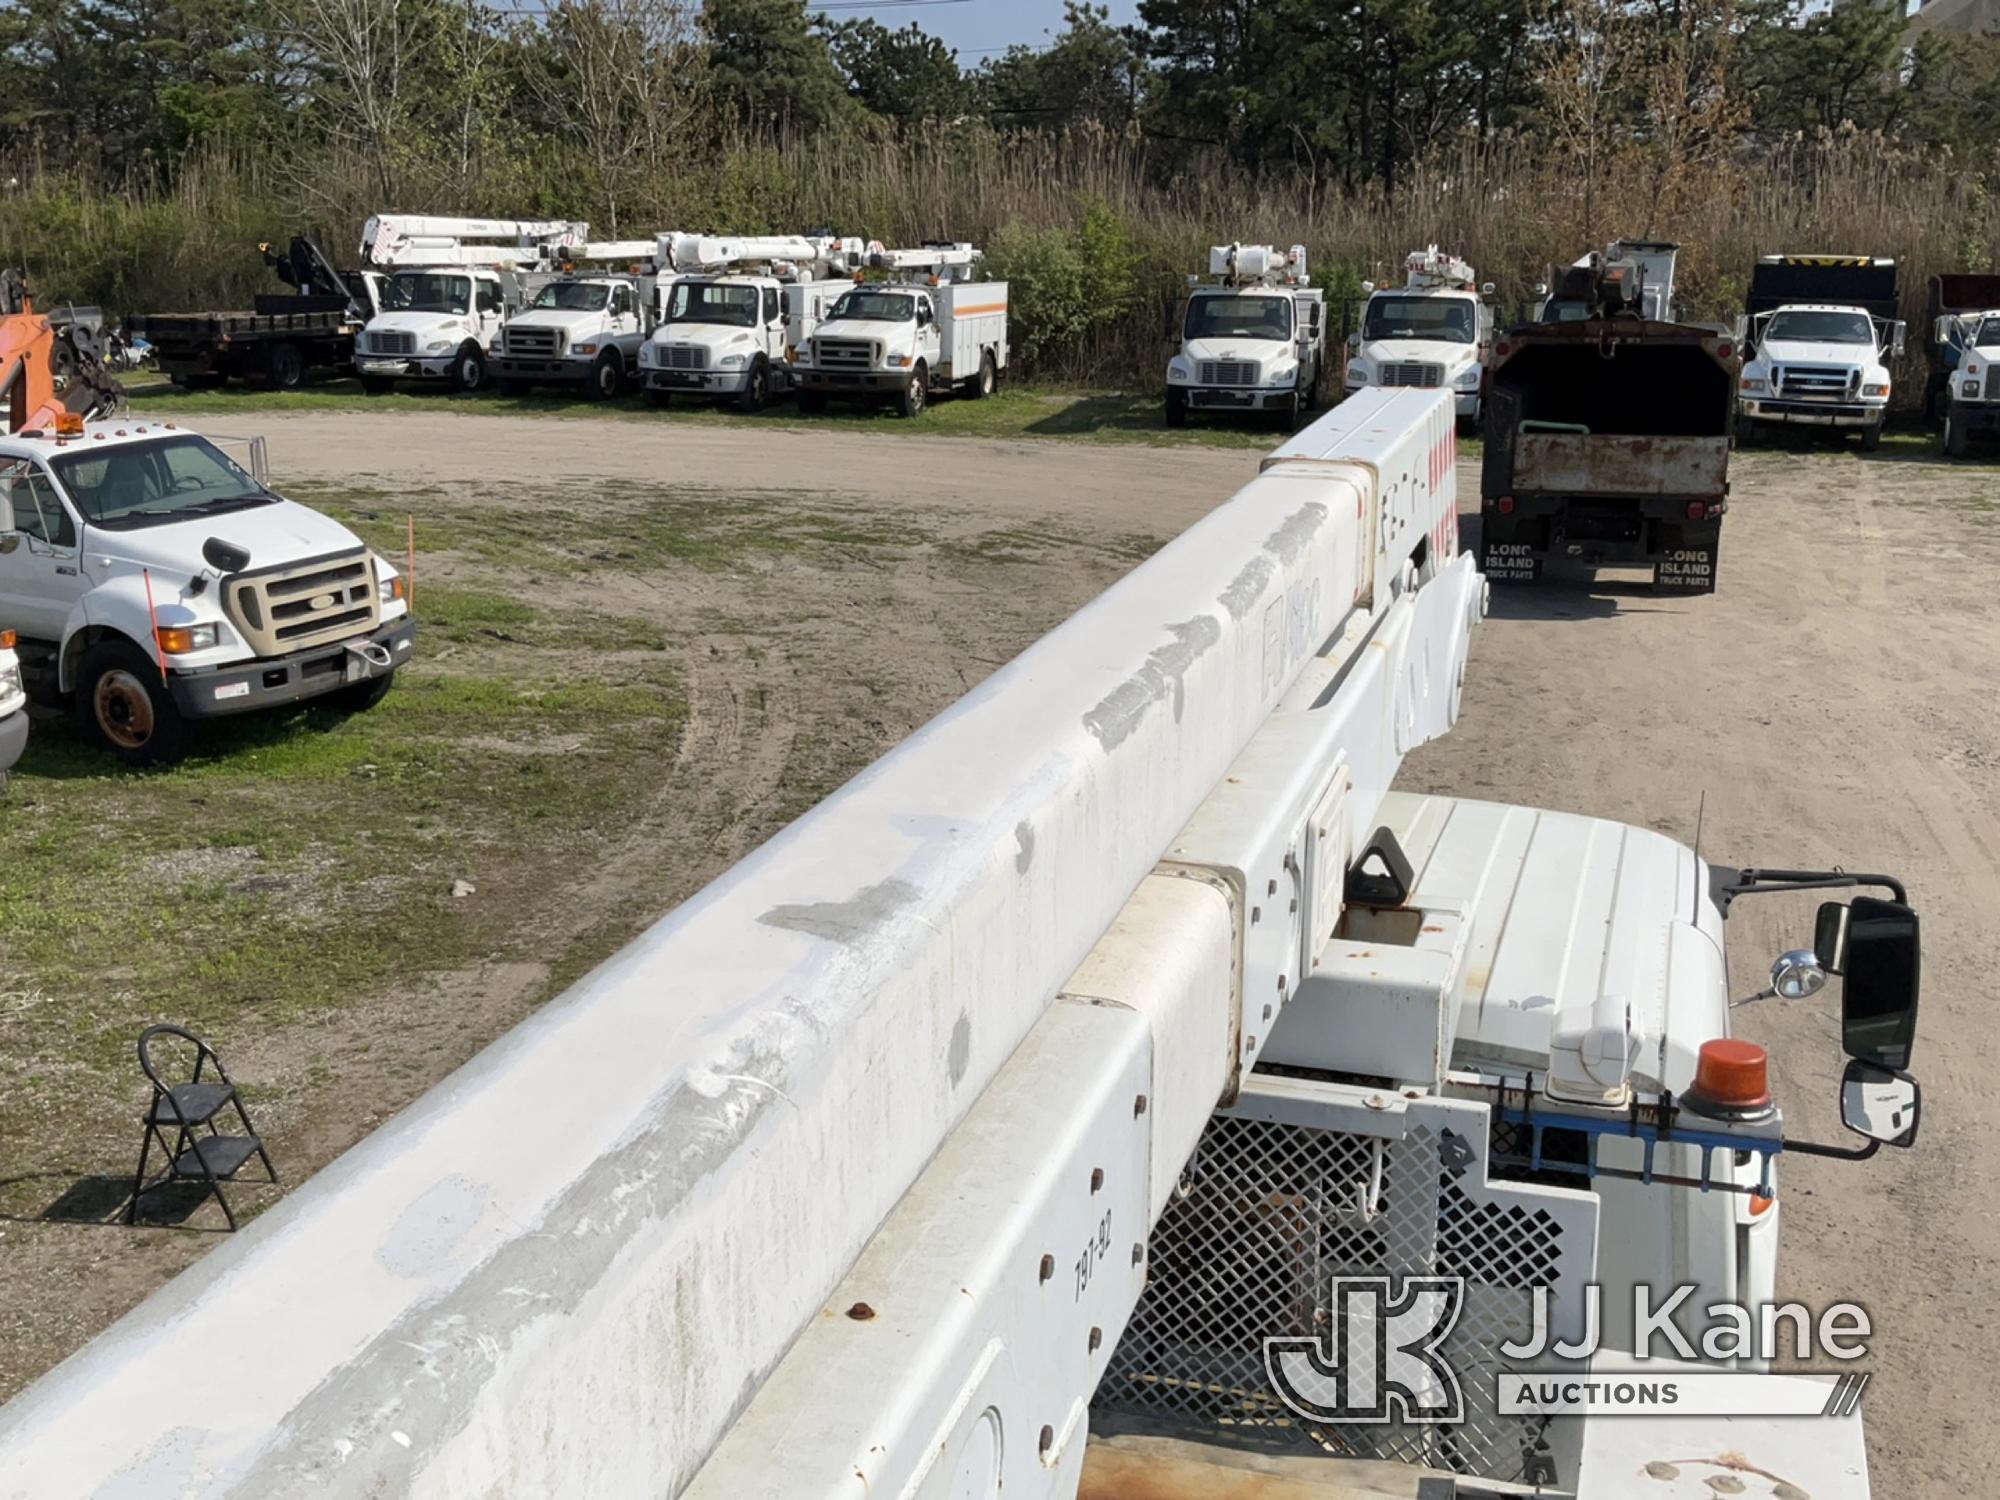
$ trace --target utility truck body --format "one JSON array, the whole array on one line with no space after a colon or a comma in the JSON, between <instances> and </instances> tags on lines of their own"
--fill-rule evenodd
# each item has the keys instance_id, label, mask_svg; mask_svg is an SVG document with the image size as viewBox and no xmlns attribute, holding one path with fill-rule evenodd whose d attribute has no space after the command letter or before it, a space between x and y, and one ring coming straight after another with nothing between
<instances>
[{"instance_id":1,"label":"utility truck body","mask_svg":"<svg viewBox=\"0 0 2000 1500\"><path fill-rule=\"evenodd\" d=\"M1317 1493L1393 1473L1402 1493L1622 1497L1718 1456L1813 1500L1864 1500L1868 1486L1851 1415L1796 1439L1731 1417L1678 1419L1663 1446L1519 1385L1520 1374L1602 1374L1652 1340L1616 1304L1632 1287L1706 1304L1771 1300L1782 1151L1858 1156L1915 1138L1916 915L1888 876L1722 869L1662 834L1590 817L1392 791L1403 757L1452 726L1486 585L1458 544L1451 398L1443 391L1367 390L1294 437L1240 491L589 977L0 1412L0 1488L48 1500L200 1474L215 1492L662 1495L694 1500L1129 1498L1184 1491L1092 1433L1139 1422L1202 1454L1215 1493L1283 1488L1257 1469L1288 1453ZM1844 975L1842 1118L1869 1143L1852 1151L1788 1137L1761 1049L1732 1037L1723 923L1733 902L1778 891L1846 896L1867 886L1889 894L1828 901L1773 971L1773 991L1800 999ZM1737 1383L1726 1410L1779 1400L1835 1405L1829 1383ZM1703 1343L1658 1377L1755 1372L1761 1359ZM193 1367L260 1372L226 1389L166 1378ZM1428 1330L1435 1360L1382 1364Z\"/></svg>"},{"instance_id":2,"label":"utility truck body","mask_svg":"<svg viewBox=\"0 0 2000 1500\"><path fill-rule=\"evenodd\" d=\"M1654 588L1667 592L1711 592L1716 584L1721 524L1727 507L1732 398L1737 366L1733 337L1717 327L1656 321L1646 316L1646 282L1641 264L1592 256L1563 272L1555 294L1590 316L1524 324L1499 336L1490 375L1481 489L1481 566L1494 581L1523 582L1539 579L1550 561L1652 568Z\"/></svg>"},{"instance_id":3,"label":"utility truck body","mask_svg":"<svg viewBox=\"0 0 2000 1500\"><path fill-rule=\"evenodd\" d=\"M489 354L502 327L530 291L521 277L550 271L564 254L588 243L588 224L564 221L510 220L384 215L368 220L360 248L365 265L393 270L382 289L382 308L357 337L354 366L367 390L385 392L401 379L450 383L465 392L485 385Z\"/></svg>"},{"instance_id":4,"label":"utility truck body","mask_svg":"<svg viewBox=\"0 0 2000 1500\"><path fill-rule=\"evenodd\" d=\"M135 765L170 759L184 748L193 721L319 698L362 709L380 700L411 651L414 633L401 572L339 523L274 493L265 482L261 440L253 440L247 468L206 439L172 424L106 420L0 436L0 489L10 503L21 544L0 554L0 620L16 633L29 687L49 701L71 700L84 736Z\"/></svg>"},{"instance_id":5,"label":"utility truck body","mask_svg":"<svg viewBox=\"0 0 2000 1500\"><path fill-rule=\"evenodd\" d=\"M1973 440L2000 437L2000 307L1966 314L1940 316L1933 328L1933 344L1955 350L1943 408L1945 453L1954 458L1966 456Z\"/></svg>"},{"instance_id":6,"label":"utility truck body","mask_svg":"<svg viewBox=\"0 0 2000 1500\"><path fill-rule=\"evenodd\" d=\"M541 384L581 389L592 400L610 399L639 374L641 352L654 326L657 306L654 264L655 240L587 244L567 252L558 273L542 281L494 337L488 360L489 372L504 390L519 392ZM590 262L626 262L629 268L623 272L578 270L579 266Z\"/></svg>"},{"instance_id":7,"label":"utility truck body","mask_svg":"<svg viewBox=\"0 0 2000 1500\"><path fill-rule=\"evenodd\" d=\"M346 372L352 363L357 332L380 310L385 274L378 270L337 271L311 239L297 235L282 253L267 244L259 247L266 262L294 292L256 296L251 310L158 313L135 316L129 331L149 344L158 367L178 386L213 388L233 378L277 390L295 389L316 372Z\"/></svg>"},{"instance_id":8,"label":"utility truck body","mask_svg":"<svg viewBox=\"0 0 2000 1500\"><path fill-rule=\"evenodd\" d=\"M770 399L796 388L795 362L841 297L856 288L853 274L867 253L861 240L825 236L715 237L685 235L662 237L662 264L672 264L674 279L661 287L659 327L641 351L641 375L650 399L664 406L675 394L736 403L744 411L758 411Z\"/></svg>"},{"instance_id":9,"label":"utility truck body","mask_svg":"<svg viewBox=\"0 0 2000 1500\"><path fill-rule=\"evenodd\" d=\"M1739 380L1737 433L1740 440L1752 437L1760 425L1792 425L1857 432L1864 452L1879 445L1893 387L1889 361L1903 352L1905 325L1898 320L1897 264L1893 259L1842 255L1766 255L1755 266L1737 338L1744 356Z\"/></svg>"},{"instance_id":10,"label":"utility truck body","mask_svg":"<svg viewBox=\"0 0 2000 1500\"><path fill-rule=\"evenodd\" d=\"M792 371L802 411L819 412L831 398L895 402L905 417L919 416L933 394L957 392L980 398L995 392L1008 364L1008 288L1005 282L970 280L981 254L970 244L959 242L906 250L870 249L866 266L886 279L858 280L827 309L821 323L798 348Z\"/></svg>"},{"instance_id":11,"label":"utility truck body","mask_svg":"<svg viewBox=\"0 0 2000 1500\"><path fill-rule=\"evenodd\" d=\"M1290 426L1319 403L1325 357L1324 292L1311 286L1304 246L1293 245L1288 252L1272 246L1233 244L1210 247L1210 285L1190 275L1190 291L1181 313L1178 350L1168 366L1164 417L1169 427L1182 426L1190 412L1277 412Z\"/></svg>"},{"instance_id":12,"label":"utility truck body","mask_svg":"<svg viewBox=\"0 0 2000 1500\"><path fill-rule=\"evenodd\" d=\"M1471 265L1433 245L1406 257L1404 286L1380 289L1367 282L1360 327L1351 334L1343 386L1348 394L1369 387L1444 389L1452 393L1455 412L1466 430L1476 427L1482 414L1484 382L1494 326L1490 283L1481 286Z\"/></svg>"}]
</instances>

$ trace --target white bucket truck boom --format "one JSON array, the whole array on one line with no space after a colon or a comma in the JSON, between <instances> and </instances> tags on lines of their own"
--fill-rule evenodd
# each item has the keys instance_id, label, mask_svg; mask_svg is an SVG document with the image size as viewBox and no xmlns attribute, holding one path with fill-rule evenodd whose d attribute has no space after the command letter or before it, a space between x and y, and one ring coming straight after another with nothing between
<instances>
[{"instance_id":1,"label":"white bucket truck boom","mask_svg":"<svg viewBox=\"0 0 2000 1500\"><path fill-rule=\"evenodd\" d=\"M2000 437L2000 307L1981 312L1939 316L1933 333L1937 345L1953 348L1957 356L1948 380L1944 405L1944 451L1953 458L1966 456L1973 437Z\"/></svg>"},{"instance_id":2,"label":"white bucket truck boom","mask_svg":"<svg viewBox=\"0 0 2000 1500\"><path fill-rule=\"evenodd\" d=\"M861 265L865 247L859 239L823 236L722 237L679 235L661 237L660 265L673 268L673 279L661 285L659 326L640 352L640 374L652 403L665 406L676 393L736 403L744 411L756 411L794 386L794 359L838 299L853 288L853 272Z\"/></svg>"},{"instance_id":3,"label":"white bucket truck boom","mask_svg":"<svg viewBox=\"0 0 2000 1500\"><path fill-rule=\"evenodd\" d=\"M1168 363L1164 418L1169 427L1183 426L1190 411L1277 412L1289 427L1319 403L1324 355L1324 293L1311 286L1304 247L1296 244L1287 251L1273 246L1233 244L1210 247L1210 285L1193 276L1178 330L1179 350Z\"/></svg>"},{"instance_id":4,"label":"white bucket truck boom","mask_svg":"<svg viewBox=\"0 0 2000 1500\"><path fill-rule=\"evenodd\" d=\"M543 280L494 337L487 362L489 374L504 392L519 393L542 384L578 387L592 400L608 400L639 375L642 350L654 326L657 303L654 291L659 239L586 243L557 251L556 273Z\"/></svg>"},{"instance_id":5,"label":"white bucket truck boom","mask_svg":"<svg viewBox=\"0 0 2000 1500\"><path fill-rule=\"evenodd\" d=\"M1492 283L1479 285L1471 265L1433 245L1406 256L1404 286L1384 289L1367 282L1360 328L1350 335L1344 387L1349 394L1372 385L1450 390L1463 429L1476 428L1483 408L1484 384L1493 336Z\"/></svg>"},{"instance_id":6,"label":"white bucket truck boom","mask_svg":"<svg viewBox=\"0 0 2000 1500\"><path fill-rule=\"evenodd\" d=\"M856 281L830 308L817 330L799 346L793 369L802 411L821 412L830 397L894 401L906 418L920 416L932 395L960 391L977 398L993 394L1008 363L1008 284L970 279L981 253L970 244L957 242L902 250L870 249L867 268L886 274L886 280Z\"/></svg>"},{"instance_id":7,"label":"white bucket truck boom","mask_svg":"<svg viewBox=\"0 0 2000 1500\"><path fill-rule=\"evenodd\" d=\"M463 392L478 389L486 383L488 354L501 327L523 299L519 272L546 269L565 253L588 242L588 225L581 222L377 215L364 226L360 252L365 266L394 269L382 289L382 311L368 321L356 341L354 365L367 391L388 391L398 379L448 381Z\"/></svg>"},{"instance_id":8,"label":"white bucket truck boom","mask_svg":"<svg viewBox=\"0 0 2000 1500\"><path fill-rule=\"evenodd\" d=\"M1404 756L1452 725L1485 583L1458 546L1451 404L1444 391L1366 391L1291 440L1245 488L560 998L0 1411L0 1493L55 1500L107 1492L457 1496L506 1493L777 1500L1117 1497L1169 1492L1114 1432L1136 1418L1227 1467L1249 1434L1334 1492L1392 1462L1441 1478L1423 1492L1623 1497L1711 1456L1817 1500L1867 1495L1858 1421L1828 1379L1734 1374L1760 1363L1710 1342L1652 1366L1649 1394L1727 1376L1663 1427L1579 1411L1577 1391L1640 1343L1627 1292L1694 1288L1693 1308L1772 1301L1781 1150L1856 1156L1915 1136L1916 918L1893 879L1804 871L1724 871L1659 833L1588 817L1390 790ZM1842 1116L1868 1143L1851 1151L1788 1138L1760 1048L1731 1038L1723 917L1750 893L1883 889L1820 909L1812 948L1783 956L1772 988L1800 999L1844 973ZM1848 1412L1790 1425L1708 1415L1720 1409Z\"/></svg>"},{"instance_id":9,"label":"white bucket truck boom","mask_svg":"<svg viewBox=\"0 0 2000 1500\"><path fill-rule=\"evenodd\" d=\"M1906 326L1898 320L1898 267L1894 259L1851 255L1766 255L1755 266L1737 336L1745 357L1739 379L1737 430L1738 442L1750 440L1762 424L1782 424L1859 432L1862 451L1874 451L1879 444L1893 387L1889 361L1903 353Z\"/></svg>"}]
</instances>

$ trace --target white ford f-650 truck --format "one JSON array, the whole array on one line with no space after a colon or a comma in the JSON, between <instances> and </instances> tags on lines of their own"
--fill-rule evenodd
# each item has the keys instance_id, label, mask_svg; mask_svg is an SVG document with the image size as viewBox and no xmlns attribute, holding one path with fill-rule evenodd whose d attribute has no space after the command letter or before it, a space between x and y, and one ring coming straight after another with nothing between
<instances>
[{"instance_id":1,"label":"white ford f-650 truck","mask_svg":"<svg viewBox=\"0 0 2000 1500\"><path fill-rule=\"evenodd\" d=\"M379 702L410 655L414 634L402 575L344 526L267 488L259 440L253 441L247 470L207 439L172 425L128 420L66 422L59 430L30 429L0 437L0 492L11 505L20 545L0 552L0 617L16 634L28 686L43 698L70 698L84 736L134 765L171 759L185 748L192 721L316 698L361 710Z\"/></svg>"},{"instance_id":2,"label":"white ford f-650 truck","mask_svg":"<svg viewBox=\"0 0 2000 1500\"><path fill-rule=\"evenodd\" d=\"M588 244L566 255L561 273L543 282L521 309L508 318L493 340L487 362L488 371L503 391L518 393L537 385L580 387L591 400L608 400L638 376L641 352L655 321L654 240ZM621 272L579 270L584 262L624 263L630 268Z\"/></svg>"},{"instance_id":3,"label":"white ford f-650 truck","mask_svg":"<svg viewBox=\"0 0 2000 1500\"><path fill-rule=\"evenodd\" d=\"M1740 376L1736 430L1739 443L1752 437L1761 424L1781 424L1858 432L1863 452L1879 446L1893 386L1888 362L1903 352L1906 326L1898 320L1897 264L1893 259L1842 255L1767 255L1753 269L1744 316L1736 332L1745 357Z\"/></svg>"},{"instance_id":4,"label":"white ford f-650 truck","mask_svg":"<svg viewBox=\"0 0 2000 1500\"><path fill-rule=\"evenodd\" d=\"M857 283L836 301L816 331L798 349L792 372L803 412L820 412L831 397L894 401L906 418L921 415L931 395L959 391L978 398L994 393L1008 362L1008 288L1006 282L976 282L969 279L981 252L965 242L907 250L877 250L867 256L869 268L889 273L889 280Z\"/></svg>"},{"instance_id":5,"label":"white ford f-650 truck","mask_svg":"<svg viewBox=\"0 0 2000 1500\"><path fill-rule=\"evenodd\" d=\"M1359 329L1350 335L1344 387L1348 394L1370 386L1446 389L1453 393L1455 411L1462 429L1476 427L1483 409L1484 385L1493 335L1492 284L1479 285L1471 265L1432 246L1406 257L1404 286L1384 289L1363 282L1367 295Z\"/></svg>"},{"instance_id":6,"label":"white ford f-650 truck","mask_svg":"<svg viewBox=\"0 0 2000 1500\"><path fill-rule=\"evenodd\" d=\"M1965 457L1973 437L2000 437L2000 308L1972 314L1939 317L1935 331L1936 342L1955 348L1957 361L1946 387L1944 410L1944 448L1949 457Z\"/></svg>"},{"instance_id":7,"label":"white ford f-650 truck","mask_svg":"<svg viewBox=\"0 0 2000 1500\"><path fill-rule=\"evenodd\" d=\"M662 236L661 265L672 265L675 279L661 288L661 323L641 352L641 375L651 402L665 406L675 394L735 403L744 411L755 411L797 385L795 362L837 302L855 287L853 276L867 250L862 241L824 236L720 237Z\"/></svg>"},{"instance_id":8,"label":"white ford f-650 truck","mask_svg":"<svg viewBox=\"0 0 2000 1500\"><path fill-rule=\"evenodd\" d=\"M27 702L17 654L14 648L15 632L0 630L0 791L4 791L9 775L25 750L29 729ZM0 537L0 547L9 539ZM0 523L5 521L4 513L0 513Z\"/></svg>"},{"instance_id":9,"label":"white ford f-650 truck","mask_svg":"<svg viewBox=\"0 0 2000 1500\"><path fill-rule=\"evenodd\" d=\"M1310 286L1304 246L1295 245L1285 252L1272 246L1232 244L1210 247L1210 285L1190 276L1191 287L1179 329L1180 347L1168 364L1164 419L1169 427L1183 426L1190 411L1278 412L1292 426L1302 414L1318 404L1324 358L1324 292Z\"/></svg>"}]
</instances>

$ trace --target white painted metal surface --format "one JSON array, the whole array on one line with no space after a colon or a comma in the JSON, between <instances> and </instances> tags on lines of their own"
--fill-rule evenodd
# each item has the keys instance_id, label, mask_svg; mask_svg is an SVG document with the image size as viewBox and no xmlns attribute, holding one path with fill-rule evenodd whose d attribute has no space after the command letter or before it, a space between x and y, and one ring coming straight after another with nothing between
<instances>
[{"instance_id":1,"label":"white painted metal surface","mask_svg":"<svg viewBox=\"0 0 2000 1500\"><path fill-rule=\"evenodd\" d=\"M1112 589L0 1412L0 1496L47 1500L125 1485L153 1496L576 1494L671 1495L685 1482L1283 694L1359 600L1387 601L1370 568L1376 508L1368 469L1261 477Z\"/></svg>"},{"instance_id":2,"label":"white painted metal surface","mask_svg":"<svg viewBox=\"0 0 2000 1500\"><path fill-rule=\"evenodd\" d=\"M389 214L372 216L363 227L360 249L362 263L375 266L462 265L516 265L537 260L543 248L581 247L588 239L588 223L574 221L493 219Z\"/></svg>"}]
</instances>

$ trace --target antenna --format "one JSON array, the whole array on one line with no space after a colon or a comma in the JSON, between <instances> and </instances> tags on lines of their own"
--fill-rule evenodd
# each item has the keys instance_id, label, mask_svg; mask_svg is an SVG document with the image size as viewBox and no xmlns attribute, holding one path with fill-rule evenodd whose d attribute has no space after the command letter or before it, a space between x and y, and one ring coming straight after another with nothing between
<instances>
[{"instance_id":1,"label":"antenna","mask_svg":"<svg viewBox=\"0 0 2000 1500\"><path fill-rule=\"evenodd\" d=\"M1700 903L1703 897L1700 870L1700 855L1703 827L1705 816L1705 787L1701 793L1698 801L1697 818L1692 848L1695 857L1694 880L1694 910L1699 911Z\"/></svg>"}]
</instances>

